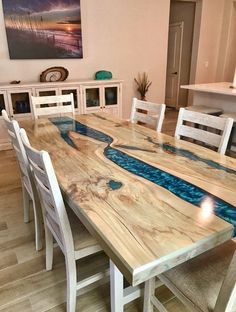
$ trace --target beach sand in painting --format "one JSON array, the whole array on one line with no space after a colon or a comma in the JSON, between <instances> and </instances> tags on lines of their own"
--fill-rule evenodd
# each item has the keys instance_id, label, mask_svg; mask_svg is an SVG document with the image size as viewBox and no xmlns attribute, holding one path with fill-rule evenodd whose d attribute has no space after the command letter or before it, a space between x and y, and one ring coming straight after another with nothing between
<instances>
[{"instance_id":1,"label":"beach sand in painting","mask_svg":"<svg viewBox=\"0 0 236 312\"><path fill-rule=\"evenodd\" d=\"M11 59L36 59L59 58L83 58L82 47L81 22L80 13L80 0L46 1L41 2L34 0L31 1L23 0L14 1L10 0L3 0L4 15L10 56Z\"/></svg>"}]
</instances>

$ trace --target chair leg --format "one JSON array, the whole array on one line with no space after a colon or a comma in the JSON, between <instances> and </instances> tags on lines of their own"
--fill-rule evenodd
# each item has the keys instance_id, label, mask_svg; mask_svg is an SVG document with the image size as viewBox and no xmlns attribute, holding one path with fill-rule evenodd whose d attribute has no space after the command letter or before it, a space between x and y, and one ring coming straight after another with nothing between
<instances>
[{"instance_id":1,"label":"chair leg","mask_svg":"<svg viewBox=\"0 0 236 312\"><path fill-rule=\"evenodd\" d=\"M41 207L39 201L32 200L33 204L34 215L35 227L35 240L36 250L38 251L42 249L43 245L42 241L43 229L43 223L41 211Z\"/></svg>"},{"instance_id":2,"label":"chair leg","mask_svg":"<svg viewBox=\"0 0 236 312\"><path fill-rule=\"evenodd\" d=\"M67 283L67 312L75 312L76 308L76 300L77 288L76 290L77 282L76 263L77 262L73 259L68 259L66 256L66 265Z\"/></svg>"},{"instance_id":3,"label":"chair leg","mask_svg":"<svg viewBox=\"0 0 236 312\"><path fill-rule=\"evenodd\" d=\"M155 283L156 279L155 277L145 282L144 295L144 299L143 312L153 312L153 307L154 307L160 312L168 312L165 308L163 304L155 297Z\"/></svg>"},{"instance_id":4,"label":"chair leg","mask_svg":"<svg viewBox=\"0 0 236 312\"><path fill-rule=\"evenodd\" d=\"M24 222L27 223L30 221L30 197L27 190L22 182L23 203L24 215Z\"/></svg>"},{"instance_id":5,"label":"chair leg","mask_svg":"<svg viewBox=\"0 0 236 312\"><path fill-rule=\"evenodd\" d=\"M153 278L145 282L144 293L144 299L143 308L143 312L153 312L153 305L151 300L154 295L155 289L155 278Z\"/></svg>"},{"instance_id":6,"label":"chair leg","mask_svg":"<svg viewBox=\"0 0 236 312\"><path fill-rule=\"evenodd\" d=\"M53 260L53 236L51 232L48 228L46 224L45 225L45 234L46 252L46 269L47 271L52 270Z\"/></svg>"}]
</instances>

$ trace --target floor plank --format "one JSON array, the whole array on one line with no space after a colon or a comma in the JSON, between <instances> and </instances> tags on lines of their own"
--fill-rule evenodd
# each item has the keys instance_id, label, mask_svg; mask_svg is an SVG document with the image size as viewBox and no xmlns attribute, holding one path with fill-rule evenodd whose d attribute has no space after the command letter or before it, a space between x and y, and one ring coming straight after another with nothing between
<instances>
[{"instance_id":1,"label":"floor plank","mask_svg":"<svg viewBox=\"0 0 236 312\"><path fill-rule=\"evenodd\" d=\"M16 264L18 263L16 253L12 251L9 251L5 252L1 252L0 255L0 273L1 271L1 270Z\"/></svg>"},{"instance_id":2,"label":"floor plank","mask_svg":"<svg viewBox=\"0 0 236 312\"><path fill-rule=\"evenodd\" d=\"M24 312L32 312L32 308L29 300L28 299L24 299L24 300L11 304L10 304L6 307L1 309L0 307L0 310L2 312Z\"/></svg>"}]
</instances>

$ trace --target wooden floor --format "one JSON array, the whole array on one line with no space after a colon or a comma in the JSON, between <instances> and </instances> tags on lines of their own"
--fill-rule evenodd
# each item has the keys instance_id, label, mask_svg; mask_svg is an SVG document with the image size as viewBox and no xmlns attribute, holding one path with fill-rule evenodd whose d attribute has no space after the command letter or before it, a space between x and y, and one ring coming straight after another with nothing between
<instances>
[{"instance_id":1,"label":"wooden floor","mask_svg":"<svg viewBox=\"0 0 236 312\"><path fill-rule=\"evenodd\" d=\"M23 223L22 195L18 169L13 151L0 152L0 311L9 312L27 312L31 311L38 312L48 311L53 312L58 312L65 311L65 293L66 287L64 258L59 250L55 250L54 265L53 270L49 272L45 272L45 251L36 252L34 246L34 226L32 221L27 224ZM109 304L109 282L105 282L94 289L89 289L84 292L79 292L79 296L77 302L77 311L84 312L110 311ZM157 290L158 296L170 312L186 312L188 311L164 286ZM93 258L92 265L88 264L88 260L80 261L79 265L80 269L79 273L83 275L89 272L96 265L98 266L106 260L102 254ZM164 132L173 135L175 127L177 113L174 111L168 111L164 126ZM142 311L142 301L139 299L125 307L125 312L135 312Z\"/></svg>"}]
</instances>

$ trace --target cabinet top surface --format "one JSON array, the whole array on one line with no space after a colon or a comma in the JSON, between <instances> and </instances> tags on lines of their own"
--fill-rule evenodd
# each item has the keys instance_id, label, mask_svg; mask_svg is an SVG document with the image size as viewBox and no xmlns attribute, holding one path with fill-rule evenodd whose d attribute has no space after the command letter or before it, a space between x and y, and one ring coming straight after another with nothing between
<instances>
[{"instance_id":1,"label":"cabinet top surface","mask_svg":"<svg viewBox=\"0 0 236 312\"><path fill-rule=\"evenodd\" d=\"M216 93L234 96L236 96L236 89L232 88L229 88L233 85L232 84L231 82L219 82L215 83L198 84L186 85L182 85L181 88L190 90L203 92Z\"/></svg>"},{"instance_id":2,"label":"cabinet top surface","mask_svg":"<svg viewBox=\"0 0 236 312\"><path fill-rule=\"evenodd\" d=\"M117 83L121 83L122 81L123 80L115 79L100 80L90 79L73 79L75 80L70 80L54 82L35 82L37 81L31 82L22 82L18 84L11 84L7 82L0 83L0 89L7 89L18 88L37 87L47 88L50 87L61 87L73 85L82 84L89 84L100 85Z\"/></svg>"}]
</instances>

